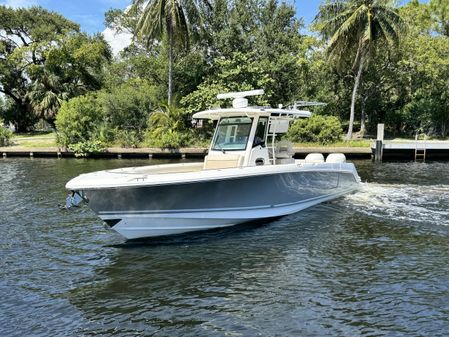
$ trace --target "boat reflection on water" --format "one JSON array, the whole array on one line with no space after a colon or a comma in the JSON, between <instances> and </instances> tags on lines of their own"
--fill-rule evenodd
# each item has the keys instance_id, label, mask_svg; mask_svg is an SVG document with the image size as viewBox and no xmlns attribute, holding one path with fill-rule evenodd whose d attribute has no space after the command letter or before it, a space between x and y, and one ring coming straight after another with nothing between
<instances>
[{"instance_id":1,"label":"boat reflection on water","mask_svg":"<svg viewBox=\"0 0 449 337\"><path fill-rule=\"evenodd\" d=\"M68 294L69 300L91 324L87 328L91 334L107 334L117 328L123 334L130 333L155 334L175 336L188 335L198 336L221 333L252 335L269 322L271 331L286 329L284 319L277 323L269 314L277 311L275 307L301 306L301 299L289 292L306 291L307 286L316 283L309 279L311 275L307 268L310 251L300 242L320 242L328 234L319 226L320 216L306 214L308 225L290 216L275 221L270 227L260 223L247 226L243 225L206 232L170 237L128 242L112 246L114 252L106 265L96 267L91 276L79 281L77 286ZM294 279L293 273L300 270L305 272L300 279ZM292 235L291 226L296 227L297 236Z\"/></svg>"},{"instance_id":2,"label":"boat reflection on water","mask_svg":"<svg viewBox=\"0 0 449 337\"><path fill-rule=\"evenodd\" d=\"M204 163L190 163L148 166L102 171L80 175L67 183L66 188L72 192L67 205L83 200L113 229L128 239L161 236L226 227L257 220L274 218L287 215L358 190L360 186L360 179L353 163L347 163L344 154L329 154L325 161L322 154L310 154L303 160L294 160L291 144L285 141L277 142L278 136L286 133L293 119L310 117L311 112L292 108L249 107L246 97L263 94L262 90L218 95L222 99L233 98L233 108L208 110L196 113L193 118L217 120L217 127ZM301 103L305 105L318 103Z\"/></svg>"},{"instance_id":3,"label":"boat reflection on water","mask_svg":"<svg viewBox=\"0 0 449 337\"><path fill-rule=\"evenodd\" d=\"M340 331L347 335L358 335L367 330L382 331L384 323L390 326L412 308L417 311L419 304L414 303L415 295L406 293L409 283L402 275L419 279L423 277L423 269L435 274L432 266L397 264L404 257L418 250L429 250L441 245L441 237L416 237L416 229L408 226L389 226L373 217L362 220L358 208L346 206L347 200L336 200L305 211L284 217L267 226L242 226L163 239L153 239L139 243L131 242L115 245L108 264L96 267L92 275L70 292L69 301L92 323L88 326L90 333L102 335L118 329L122 335L133 332L137 333L175 336L190 335L200 336L213 335L275 335L280 332L287 335L326 335ZM403 331L402 323L391 327L391 331ZM412 252L406 242L415 243ZM431 322L423 318L424 324L428 327ZM396 304L401 309L396 312L392 309ZM409 325L412 332L418 325Z\"/></svg>"}]
</instances>

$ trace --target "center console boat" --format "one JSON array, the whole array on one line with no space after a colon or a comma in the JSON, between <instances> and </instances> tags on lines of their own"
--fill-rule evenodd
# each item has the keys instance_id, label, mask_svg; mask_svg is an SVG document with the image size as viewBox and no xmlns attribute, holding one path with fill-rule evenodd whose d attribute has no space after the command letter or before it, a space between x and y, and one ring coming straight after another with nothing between
<instances>
[{"instance_id":1,"label":"center console boat","mask_svg":"<svg viewBox=\"0 0 449 337\"><path fill-rule=\"evenodd\" d=\"M128 239L169 235L230 226L256 220L274 218L297 212L322 202L331 200L360 189L360 179L353 164L347 163L344 154L329 154L325 160L322 154L310 154L303 160L294 160L291 142L277 141L288 129L294 119L310 117L311 112L292 108L249 107L246 96L263 94L262 90L218 95L220 99L233 98L233 107L208 110L196 113L194 119L210 119L218 122L208 153L203 162L144 166L101 171L81 175L69 181L65 186L71 193L68 199L68 206L83 199L110 227Z\"/></svg>"}]
</instances>

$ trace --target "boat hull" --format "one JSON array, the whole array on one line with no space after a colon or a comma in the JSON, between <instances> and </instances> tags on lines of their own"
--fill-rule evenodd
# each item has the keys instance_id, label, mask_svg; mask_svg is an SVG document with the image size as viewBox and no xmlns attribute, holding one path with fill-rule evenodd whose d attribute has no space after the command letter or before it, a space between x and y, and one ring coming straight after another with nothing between
<instances>
[{"instance_id":1,"label":"boat hull","mask_svg":"<svg viewBox=\"0 0 449 337\"><path fill-rule=\"evenodd\" d=\"M346 169L338 170L333 169L301 170L294 172L280 172L255 176L225 177L219 179L170 184L122 187L86 190L80 191L89 202L89 206L116 231L128 239L169 235L230 226L260 219L272 218L294 213L322 202L334 199L358 189L360 185L355 169L352 164L344 164Z\"/></svg>"}]
</instances>

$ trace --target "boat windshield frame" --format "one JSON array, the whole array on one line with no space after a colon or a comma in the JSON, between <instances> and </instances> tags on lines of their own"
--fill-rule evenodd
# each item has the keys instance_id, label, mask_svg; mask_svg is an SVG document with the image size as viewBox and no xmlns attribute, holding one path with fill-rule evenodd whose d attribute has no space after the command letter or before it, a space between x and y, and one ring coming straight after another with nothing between
<instances>
[{"instance_id":1,"label":"boat windshield frame","mask_svg":"<svg viewBox=\"0 0 449 337\"><path fill-rule=\"evenodd\" d=\"M247 148L254 120L254 118L243 115L241 116L221 117L216 128L211 148L212 151L245 151ZM230 139L235 140L232 142L225 142ZM245 122L238 121L243 119Z\"/></svg>"}]
</instances>

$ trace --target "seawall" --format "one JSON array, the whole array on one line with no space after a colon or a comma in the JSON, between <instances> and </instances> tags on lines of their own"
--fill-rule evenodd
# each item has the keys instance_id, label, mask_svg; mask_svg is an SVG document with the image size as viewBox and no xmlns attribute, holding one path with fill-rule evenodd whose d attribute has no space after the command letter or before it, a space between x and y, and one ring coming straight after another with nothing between
<instances>
[{"instance_id":1,"label":"seawall","mask_svg":"<svg viewBox=\"0 0 449 337\"><path fill-rule=\"evenodd\" d=\"M149 148L109 148L104 152L89 154L88 158L116 158L120 159L133 158L176 159L200 159L207 155L208 148L191 148L171 149ZM34 148L13 146L14 147L0 147L0 154L3 158L14 157L39 157L62 158L68 158L75 157L74 152L56 147L38 147ZM295 158L299 159L304 158L307 154L317 152L325 154L334 153L344 153L348 159L370 159L372 154L370 147L304 147L300 148L294 147Z\"/></svg>"}]
</instances>

